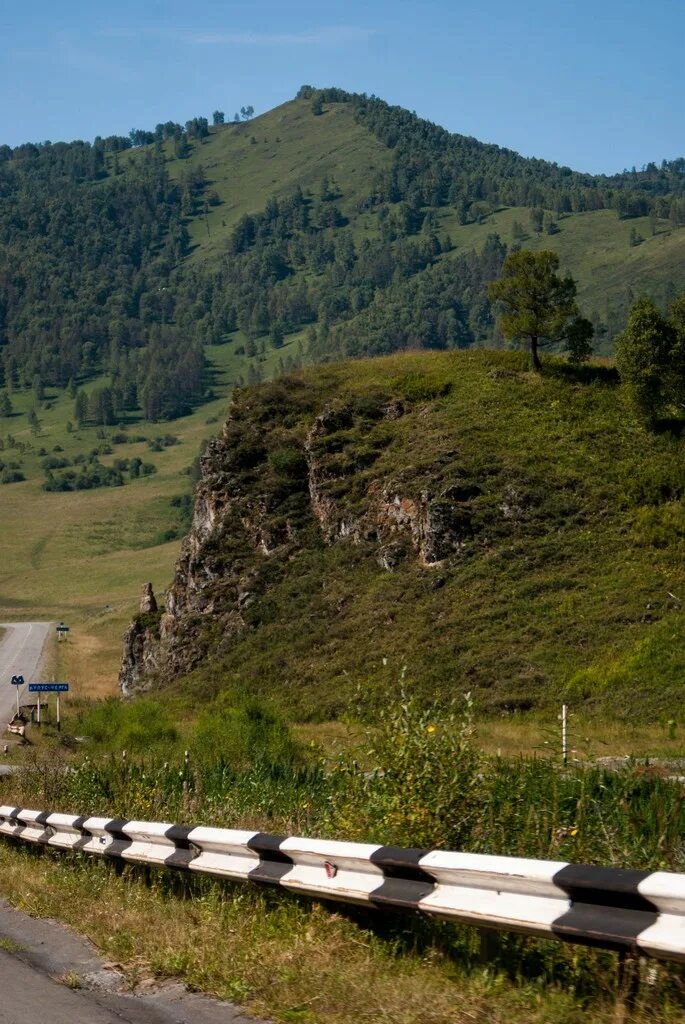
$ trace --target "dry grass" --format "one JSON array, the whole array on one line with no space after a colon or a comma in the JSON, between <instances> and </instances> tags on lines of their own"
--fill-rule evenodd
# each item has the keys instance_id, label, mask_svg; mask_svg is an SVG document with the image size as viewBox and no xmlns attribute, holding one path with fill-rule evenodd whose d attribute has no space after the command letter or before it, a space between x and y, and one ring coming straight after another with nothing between
<instances>
[{"instance_id":1,"label":"dry grass","mask_svg":"<svg viewBox=\"0 0 685 1024\"><path fill-rule=\"evenodd\" d=\"M71 634L68 641L59 645L59 658L62 676L70 682L72 697L79 698L102 699L119 694L116 667L121 657L121 639L131 617L131 612L127 602L112 611L89 615Z\"/></svg>"},{"instance_id":2,"label":"dry grass","mask_svg":"<svg viewBox=\"0 0 685 1024\"><path fill-rule=\"evenodd\" d=\"M593 719L571 713L569 720L569 756L581 760L605 757L685 757L685 733L682 726L672 739L665 722L634 724L624 721L605 718ZM506 757L561 754L561 726L559 720L530 717L522 717L517 719L491 719L479 723L476 734L479 745L488 753Z\"/></svg>"},{"instance_id":3,"label":"dry grass","mask_svg":"<svg viewBox=\"0 0 685 1024\"><path fill-rule=\"evenodd\" d=\"M632 757L637 758L660 757L685 758L685 731L681 725L671 737L667 723L631 723L619 720L586 718L571 711L568 722L569 757L580 761L604 757ZM487 754L505 757L561 755L561 727L559 719L532 715L502 717L476 721L475 737L478 744ZM364 736L364 729L358 725L337 721L296 725L293 730L301 741L318 745L331 758L342 752L354 750L361 755L360 744Z\"/></svg>"},{"instance_id":4,"label":"dry grass","mask_svg":"<svg viewBox=\"0 0 685 1024\"><path fill-rule=\"evenodd\" d=\"M12 904L34 915L55 917L84 931L106 956L124 965L133 983L147 976L178 977L195 989L213 993L248 1006L251 1011L281 1021L335 1024L473 1024L582 1024L604 1024L612 1019L610 1006L582 1006L565 993L541 988L533 981L518 985L482 970L470 976L436 949L400 953L398 947L336 913L292 898L284 899L271 892L209 883L193 900L185 899L161 876L148 888L132 874L119 877L104 863L44 856L3 846L0 850L0 884ZM665 1008L644 1007L644 1021L677 1021Z\"/></svg>"}]
</instances>

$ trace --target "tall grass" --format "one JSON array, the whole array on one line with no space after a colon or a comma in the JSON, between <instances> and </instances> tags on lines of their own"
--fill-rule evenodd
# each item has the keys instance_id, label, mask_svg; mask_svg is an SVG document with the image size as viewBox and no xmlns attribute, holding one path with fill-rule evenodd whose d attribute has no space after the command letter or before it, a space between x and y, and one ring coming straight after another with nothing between
<instances>
[{"instance_id":1,"label":"tall grass","mask_svg":"<svg viewBox=\"0 0 685 1024\"><path fill-rule=\"evenodd\" d=\"M187 757L177 743L171 755L152 745L144 756L130 745L126 758L120 752L78 758L67 772L57 758L37 755L23 773L2 781L4 801L76 813L259 829L284 834L304 834L425 848L436 847L648 869L685 870L685 798L682 785L638 763L612 773L593 765L565 767L551 757L508 760L486 756L474 743L469 700L447 708L427 707L405 692L392 706L380 710L357 752L330 759L297 743L278 714L252 699L229 703L214 716L202 715L187 741ZM513 978L562 986L579 999L598 999L606 990L614 955L502 934L488 943L488 964ZM423 921L394 920L382 924L372 915L370 926L402 948L434 948L471 971L482 969L480 940L476 930ZM112 738L137 736L137 723L154 721L154 701L105 707L86 719L91 726L106 724ZM657 981L665 998L685 1009L681 974L661 968ZM159 739L169 727L161 714L154 735Z\"/></svg>"}]
</instances>

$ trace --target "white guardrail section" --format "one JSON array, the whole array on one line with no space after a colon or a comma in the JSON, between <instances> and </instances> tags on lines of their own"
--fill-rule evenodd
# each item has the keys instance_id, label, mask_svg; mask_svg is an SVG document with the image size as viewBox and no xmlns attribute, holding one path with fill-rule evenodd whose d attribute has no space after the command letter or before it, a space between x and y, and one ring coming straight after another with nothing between
<instances>
[{"instance_id":1,"label":"white guardrail section","mask_svg":"<svg viewBox=\"0 0 685 1024\"><path fill-rule=\"evenodd\" d=\"M685 874L631 870L444 851L426 851L294 837L287 838L245 831L93 817L89 818L0 806L0 835L66 851L79 851L119 860L272 885L321 898L417 912L440 918L666 959L685 962Z\"/></svg>"}]
</instances>

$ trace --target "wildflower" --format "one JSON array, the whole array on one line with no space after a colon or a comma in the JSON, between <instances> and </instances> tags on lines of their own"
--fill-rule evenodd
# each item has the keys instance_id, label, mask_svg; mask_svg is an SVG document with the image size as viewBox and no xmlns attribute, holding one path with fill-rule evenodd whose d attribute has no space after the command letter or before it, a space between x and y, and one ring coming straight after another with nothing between
<instances>
[{"instance_id":1,"label":"wildflower","mask_svg":"<svg viewBox=\"0 0 685 1024\"><path fill-rule=\"evenodd\" d=\"M431 724L429 726L428 724L426 731L429 733L434 733L435 731L435 726Z\"/></svg>"}]
</instances>

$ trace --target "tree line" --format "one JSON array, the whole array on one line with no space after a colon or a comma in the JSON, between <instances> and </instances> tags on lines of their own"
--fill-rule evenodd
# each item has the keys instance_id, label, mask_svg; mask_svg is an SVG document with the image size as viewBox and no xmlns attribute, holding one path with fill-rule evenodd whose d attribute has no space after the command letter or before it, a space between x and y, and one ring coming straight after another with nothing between
<instances>
[{"instance_id":1,"label":"tree line","mask_svg":"<svg viewBox=\"0 0 685 1024\"><path fill-rule=\"evenodd\" d=\"M4 410L14 389L52 386L71 389L100 374L109 376L107 387L74 402L76 421L108 424L139 408L148 419L169 419L187 412L205 395L204 346L242 332L244 353L253 358L266 343L280 349L287 334L304 329L309 360L383 353L409 347L462 347L473 344L500 344L507 326L494 307L503 299L489 288L526 235L523 227L511 246L492 233L480 252L455 252L436 215L443 206L453 206L462 222L479 218L499 204L530 206L532 230L554 232L555 216L574 210L612 207L620 217L649 212L685 219L682 159L610 176L585 175L451 133L374 97L304 86L299 95L312 101L312 117L320 117L331 102L352 104L355 118L391 150L390 164L378 170L354 212L340 204L340 190L325 179L306 193L300 188L268 199L260 212L244 216L235 226L221 259L212 268L188 263L190 223L217 200L201 165L190 165L172 181L160 143L200 146L210 130L207 117L195 117L182 126L169 120L153 130L81 142L0 147L0 391ZM360 238L347 218L371 212L375 229ZM623 325L628 297L611 314L611 324L593 327L617 332ZM136 145L143 149L124 173L117 163L118 154ZM587 336L587 324L570 315L566 320ZM224 112L215 110L212 124L225 124ZM238 120L250 119L254 109L243 107ZM559 348L570 339L558 337L552 343ZM260 376L253 363L250 378Z\"/></svg>"}]
</instances>

